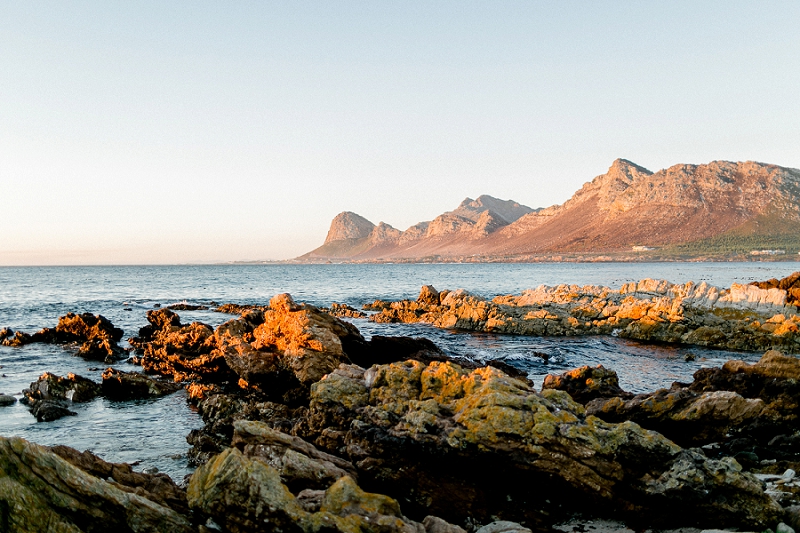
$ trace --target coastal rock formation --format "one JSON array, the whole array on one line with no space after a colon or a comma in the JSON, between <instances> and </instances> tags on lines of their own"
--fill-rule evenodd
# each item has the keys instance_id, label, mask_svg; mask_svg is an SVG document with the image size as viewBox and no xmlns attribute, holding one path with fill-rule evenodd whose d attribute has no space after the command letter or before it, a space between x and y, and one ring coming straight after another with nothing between
<instances>
[{"instance_id":1,"label":"coastal rock formation","mask_svg":"<svg viewBox=\"0 0 800 533\"><path fill-rule=\"evenodd\" d=\"M617 374L614 370L607 369L600 364L595 367L584 366L564 373L558 376L546 375L543 384L543 390L552 389L566 392L577 402L585 405L589 402L598 398L630 398L634 396L620 388Z\"/></svg>"},{"instance_id":2,"label":"coastal rock formation","mask_svg":"<svg viewBox=\"0 0 800 533\"><path fill-rule=\"evenodd\" d=\"M79 314L70 313L59 318L59 322L55 328L45 328L33 334L29 334L7 328L0 330L0 345L17 347L39 342L54 344L80 343L77 354L87 359L100 360L110 363L125 356L126 351L117 344L123 336L123 331L115 326L105 317L88 313Z\"/></svg>"},{"instance_id":3,"label":"coastal rock formation","mask_svg":"<svg viewBox=\"0 0 800 533\"><path fill-rule=\"evenodd\" d=\"M667 281L646 279L635 283L624 284L619 290L598 286L560 285L556 287L541 286L524 292L519 296L497 296L490 301L461 290L440 292L437 299L433 288L425 286L417 299L394 302L377 301L364 308L378 312L369 318L376 322L426 322L442 328L542 336L613 335L637 340L689 344L728 349L758 351L775 348L791 353L800 351L800 318L797 307L787 303L786 291L778 288L762 289L752 285L733 284L730 289L721 289L702 283L671 284Z\"/></svg>"},{"instance_id":4,"label":"coastal rock formation","mask_svg":"<svg viewBox=\"0 0 800 533\"><path fill-rule=\"evenodd\" d=\"M341 477L323 492L313 495L314 504L308 505L309 494L303 494L305 502L295 497L281 481L279 473L262 460L247 457L236 449L228 449L203 466L193 475L188 488L189 504L196 512L209 516L226 531L238 533L263 532L263 524L268 523L272 530L301 533L313 533L323 531L347 533L384 533L390 531L402 533L428 533L424 525L411 521L402 515L398 502L387 496L364 492L350 476ZM429 520L430 525L442 526L441 522ZM305 507L313 509L310 513Z\"/></svg>"},{"instance_id":5,"label":"coastal rock formation","mask_svg":"<svg viewBox=\"0 0 800 533\"><path fill-rule=\"evenodd\" d=\"M177 384L158 380L137 372L126 372L111 368L109 368L103 372L101 389L104 397L114 400L127 400L151 398L158 397L173 393L182 387Z\"/></svg>"},{"instance_id":6,"label":"coastal rock formation","mask_svg":"<svg viewBox=\"0 0 800 533\"><path fill-rule=\"evenodd\" d=\"M778 289L786 292L786 303L788 304L797 306L800 302L800 272L796 272L780 280L773 278L772 279L760 282L752 282L751 284L763 290Z\"/></svg>"},{"instance_id":7,"label":"coastal rock formation","mask_svg":"<svg viewBox=\"0 0 800 533\"><path fill-rule=\"evenodd\" d=\"M667 254L687 254L691 256L747 254L760 242L779 242L779 247L797 249L800 245L800 170L753 162L714 161L703 165L678 164L655 173L624 159L617 159L606 172L587 183L563 204L534 210L511 201L506 202L487 196L472 200L468 198L456 209L401 232L383 224L393 231L380 231L366 219L349 212L336 216L324 245L298 258L302 261L350 260L354 261L437 260L521 260L570 254L628 253L633 257L656 247L667 248Z\"/></svg>"},{"instance_id":8,"label":"coastal rock formation","mask_svg":"<svg viewBox=\"0 0 800 533\"><path fill-rule=\"evenodd\" d=\"M634 423L609 424L589 415L564 392L549 389L537 395L528 384L490 367L469 371L450 363L422 363L410 361L364 369L346 364L313 385L309 421L304 434L322 448L349 458L357 468L364 486L396 497L411 516L437 515L451 521L470 516L481 522L494 515L543 528L559 519L577 500L588 513L624 513L625 518L658 527L680 524L702 526L747 525L754 528L775 521L781 509L763 494L759 481L741 471L740 465L728 458L713 460L679 447L659 434L642 429ZM680 517L673 511L680 506Z\"/></svg>"},{"instance_id":9,"label":"coastal rock formation","mask_svg":"<svg viewBox=\"0 0 800 533\"><path fill-rule=\"evenodd\" d=\"M77 414L67 408L70 402L86 402L95 398L100 392L100 386L87 378L71 373L65 378L45 371L36 382L31 383L30 388L23 390L23 401L27 403L32 414L40 421L52 421L65 416L71 416Z\"/></svg>"},{"instance_id":10,"label":"coastal rock formation","mask_svg":"<svg viewBox=\"0 0 800 533\"><path fill-rule=\"evenodd\" d=\"M18 533L38 533L45 531L73 532L92 531L125 531L146 533L188 533L196 531L188 519L169 507L155 502L115 482L109 482L90 474L46 448L15 437L0 437L0 524L6 531Z\"/></svg>"}]
</instances>

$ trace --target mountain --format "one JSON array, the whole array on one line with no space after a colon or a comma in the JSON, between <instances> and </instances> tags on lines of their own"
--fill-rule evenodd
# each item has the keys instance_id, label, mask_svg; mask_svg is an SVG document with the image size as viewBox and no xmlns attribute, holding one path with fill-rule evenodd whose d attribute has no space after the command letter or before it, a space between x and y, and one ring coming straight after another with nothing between
<instances>
[{"instance_id":1,"label":"mountain","mask_svg":"<svg viewBox=\"0 0 800 533\"><path fill-rule=\"evenodd\" d=\"M607 253L630 252L633 246L657 248L664 253L745 253L754 248L800 248L800 171L762 163L716 161L703 165L679 164L654 173L627 160L617 159L606 172L587 183L563 204L541 209L533 209L510 200L506 201L487 196L464 200L456 209L402 231L383 223L376 226L354 213L345 212L335 218L323 246L299 258L303 260L345 259L352 260L376 260L417 259L434 256L442 259L475 256L490 258L570 253Z\"/></svg>"}]
</instances>

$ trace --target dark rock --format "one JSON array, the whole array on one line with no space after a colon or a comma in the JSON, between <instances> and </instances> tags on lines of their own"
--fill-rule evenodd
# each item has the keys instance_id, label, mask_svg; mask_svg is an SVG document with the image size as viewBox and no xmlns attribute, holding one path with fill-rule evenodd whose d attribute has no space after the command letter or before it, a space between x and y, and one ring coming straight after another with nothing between
<instances>
[{"instance_id":1,"label":"dark rock","mask_svg":"<svg viewBox=\"0 0 800 533\"><path fill-rule=\"evenodd\" d=\"M426 533L467 533L464 529L456 525L451 524L440 518L429 515L422 522L424 528Z\"/></svg>"},{"instance_id":2,"label":"dark rock","mask_svg":"<svg viewBox=\"0 0 800 533\"><path fill-rule=\"evenodd\" d=\"M329 308L320 308L320 310L338 318L366 318L367 314L346 304L333 302Z\"/></svg>"},{"instance_id":3,"label":"dark rock","mask_svg":"<svg viewBox=\"0 0 800 533\"><path fill-rule=\"evenodd\" d=\"M127 400L153 398L171 394L182 388L178 383L161 381L137 372L126 372L109 368L102 373L102 392L105 397L114 400Z\"/></svg>"},{"instance_id":4,"label":"dark rock","mask_svg":"<svg viewBox=\"0 0 800 533\"><path fill-rule=\"evenodd\" d=\"M200 305L184 303L179 303L166 306L165 309L174 310L194 311L197 310L208 310L209 307L205 305Z\"/></svg>"},{"instance_id":5,"label":"dark rock","mask_svg":"<svg viewBox=\"0 0 800 533\"><path fill-rule=\"evenodd\" d=\"M597 398L610 398L614 397L629 398L634 396L620 388L617 374L614 370L607 369L600 364L595 367L584 366L564 373L559 376L551 375L546 376L543 383L543 389L552 389L565 391L577 402L584 404Z\"/></svg>"},{"instance_id":6,"label":"dark rock","mask_svg":"<svg viewBox=\"0 0 800 533\"><path fill-rule=\"evenodd\" d=\"M6 406L13 405L17 401L15 397L9 395L1 394L0 395L0 406Z\"/></svg>"},{"instance_id":7,"label":"dark rock","mask_svg":"<svg viewBox=\"0 0 800 533\"><path fill-rule=\"evenodd\" d=\"M74 416L78 414L72 411L71 411L60 402L52 400L40 400L31 403L30 408L31 413L36 417L37 421L42 422L47 422L56 420L66 416Z\"/></svg>"},{"instance_id":8,"label":"dark rock","mask_svg":"<svg viewBox=\"0 0 800 533\"><path fill-rule=\"evenodd\" d=\"M374 335L368 343L368 349L355 355L348 354L353 363L363 367L368 367L374 364L385 364L412 359L425 362L436 361L448 361L447 355L431 341L425 338L416 338L399 336L393 337Z\"/></svg>"},{"instance_id":9,"label":"dark rock","mask_svg":"<svg viewBox=\"0 0 800 533\"><path fill-rule=\"evenodd\" d=\"M515 522L505 521L495 521L478 529L475 533L531 533L531 530Z\"/></svg>"},{"instance_id":10,"label":"dark rock","mask_svg":"<svg viewBox=\"0 0 800 533\"><path fill-rule=\"evenodd\" d=\"M59 322L55 329L62 342L74 342L85 341L99 338L106 339L115 343L121 341L123 334L123 330L117 328L107 319L100 315L93 315L89 313L77 314L70 313L59 318Z\"/></svg>"},{"instance_id":11,"label":"dark rock","mask_svg":"<svg viewBox=\"0 0 800 533\"><path fill-rule=\"evenodd\" d=\"M796 531L800 531L800 505L793 505L785 509L784 519L785 523L791 527Z\"/></svg>"},{"instance_id":12,"label":"dark rock","mask_svg":"<svg viewBox=\"0 0 800 533\"><path fill-rule=\"evenodd\" d=\"M31 403L42 400L82 402L92 401L100 392L100 385L87 378L71 373L65 378L45 371L36 382L31 383L30 388L24 391L26 399Z\"/></svg>"}]
</instances>

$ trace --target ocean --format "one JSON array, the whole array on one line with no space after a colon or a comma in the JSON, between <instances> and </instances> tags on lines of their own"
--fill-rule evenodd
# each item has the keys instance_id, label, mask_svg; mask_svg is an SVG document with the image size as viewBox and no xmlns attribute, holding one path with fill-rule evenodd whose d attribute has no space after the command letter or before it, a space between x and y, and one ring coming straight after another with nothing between
<instances>
[{"instance_id":1,"label":"ocean","mask_svg":"<svg viewBox=\"0 0 800 533\"><path fill-rule=\"evenodd\" d=\"M650 277L676 283L704 281L721 287L784 276L800 269L797 262L751 262L743 263L602 263L307 265L120 266L74 267L0 267L0 326L31 333L45 327L54 327L59 317L69 312L101 314L125 331L126 340L147 323L145 314L148 309L180 302L209 305L215 303L266 304L273 295L289 291L297 301L325 307L334 301L358 308L376 299L393 300L416 297L422 284L431 284L440 290L462 288L479 295L516 294L543 284L598 284L617 288L624 283ZM374 334L423 336L429 338L447 352L481 361L500 359L525 371L539 385L545 375L588 364L602 364L618 372L623 389L641 393L670 385L674 381L687 381L698 367L718 365L732 357L755 362L761 354L737 353L689 347L651 345L610 337L527 337L445 331L421 324L373 324L364 319L352 320L367 338ZM182 392L159 399L116 403L102 398L72 407L79 415L50 422L37 422L22 403L0 408L0 436L17 435L44 445L64 444L82 450L90 450L109 461L135 463L137 469L157 469L179 480L192 470L187 464L185 435L203 424ZM46 370L61 375L71 372L99 381L105 365L74 356L75 346L32 344L20 348L0 347L0 392L17 396ZM183 322L200 321L216 326L233 317L209 311L178 311ZM112 366L128 371L137 369L125 361ZM532 352L543 352L550 356L546 362ZM688 351L696 356L693 362L683 360Z\"/></svg>"}]
</instances>

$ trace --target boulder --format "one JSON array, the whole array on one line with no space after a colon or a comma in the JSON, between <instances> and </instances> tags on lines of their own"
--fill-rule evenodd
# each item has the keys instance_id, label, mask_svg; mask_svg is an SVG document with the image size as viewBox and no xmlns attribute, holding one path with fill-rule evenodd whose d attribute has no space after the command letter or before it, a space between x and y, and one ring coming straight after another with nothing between
<instances>
[{"instance_id":1,"label":"boulder","mask_svg":"<svg viewBox=\"0 0 800 533\"><path fill-rule=\"evenodd\" d=\"M75 466L49 449L15 437L8 438L0 437L0 523L6 531L18 533L61 532L92 532L109 531L153 533L188 533L196 530L186 518L168 507L157 503L143 496L123 489L117 485L94 476Z\"/></svg>"},{"instance_id":2,"label":"boulder","mask_svg":"<svg viewBox=\"0 0 800 533\"><path fill-rule=\"evenodd\" d=\"M107 319L100 315L70 313L59 318L59 322L55 328L45 328L31 335L21 332L14 332L7 328L0 331L0 344L7 346L21 346L32 343L81 343L78 354L89 359L103 360L109 363L126 355L126 351L117 344L122 337L124 331L117 328Z\"/></svg>"},{"instance_id":3,"label":"boulder","mask_svg":"<svg viewBox=\"0 0 800 533\"><path fill-rule=\"evenodd\" d=\"M259 459L247 457L234 447L226 450L198 469L191 478L187 493L190 506L195 512L209 517L225 531L244 533L265 531L263 524L268 523L271 530L284 532L309 533L323 531L347 533L424 533L424 526L402 517L398 502L387 496L364 492L350 476L342 477L323 493L304 493L302 502L283 485L278 471ZM310 512L305 509L318 507L318 511Z\"/></svg>"},{"instance_id":4,"label":"boulder","mask_svg":"<svg viewBox=\"0 0 800 533\"><path fill-rule=\"evenodd\" d=\"M346 476L356 478L356 468L349 462L321 451L300 438L289 435L273 429L264 423L241 420L234 422L234 433L231 445L240 450L245 456L262 460L277 470L281 477L282 483L286 484L294 494L306 489L326 489L339 479Z\"/></svg>"},{"instance_id":5,"label":"boulder","mask_svg":"<svg viewBox=\"0 0 800 533\"><path fill-rule=\"evenodd\" d=\"M730 458L715 460L682 448L660 435L632 423L611 424L594 417L562 391L546 390L538 395L529 384L490 367L468 371L450 363L410 361L364 369L345 365L311 386L311 410L305 435L325 450L347 456L357 468L363 485L397 498L412 518L432 514L453 522L468 516L484 524L493 516L535 528L549 527L577 507L590 514L622 516L650 527L667 527L676 525L758 527L774 523L781 510L763 491L760 483Z\"/></svg>"},{"instance_id":6,"label":"boulder","mask_svg":"<svg viewBox=\"0 0 800 533\"><path fill-rule=\"evenodd\" d=\"M111 368L109 368L102 373L102 392L105 397L114 400L127 400L142 399L158 397L173 393L181 389L180 385L173 382L160 381L140 373L134 372L126 372Z\"/></svg>"},{"instance_id":7,"label":"boulder","mask_svg":"<svg viewBox=\"0 0 800 533\"><path fill-rule=\"evenodd\" d=\"M595 367L585 366L562 373L560 376L550 375L546 376L543 383L543 389L565 390L578 403L585 404L597 398L609 398L616 397L629 398L634 396L620 388L617 374L614 370L607 369L600 364Z\"/></svg>"},{"instance_id":8,"label":"boulder","mask_svg":"<svg viewBox=\"0 0 800 533\"><path fill-rule=\"evenodd\" d=\"M440 301L440 296L438 291L431 285L424 285L421 289L420 293L416 301L423 304L432 305L439 305Z\"/></svg>"},{"instance_id":9,"label":"boulder","mask_svg":"<svg viewBox=\"0 0 800 533\"><path fill-rule=\"evenodd\" d=\"M105 480L124 491L134 493L146 498L151 501L185 515L189 512L185 491L176 485L169 476L163 473L152 474L135 472L129 464L123 463L109 463L88 451L81 452L66 446L59 445L48 448L54 453L74 466L95 477Z\"/></svg>"},{"instance_id":10,"label":"boulder","mask_svg":"<svg viewBox=\"0 0 800 533\"><path fill-rule=\"evenodd\" d=\"M9 395L1 394L0 395L0 406L6 406L13 405L17 401L15 397Z\"/></svg>"},{"instance_id":11,"label":"boulder","mask_svg":"<svg viewBox=\"0 0 800 533\"><path fill-rule=\"evenodd\" d=\"M31 383L30 388L23 390L23 401L28 404L31 412L39 421L52 421L65 416L72 416L78 414L68 409L68 405L73 402L78 403L92 401L100 392L100 386L87 378L71 373L65 378L48 372L44 372L36 382Z\"/></svg>"}]
</instances>

